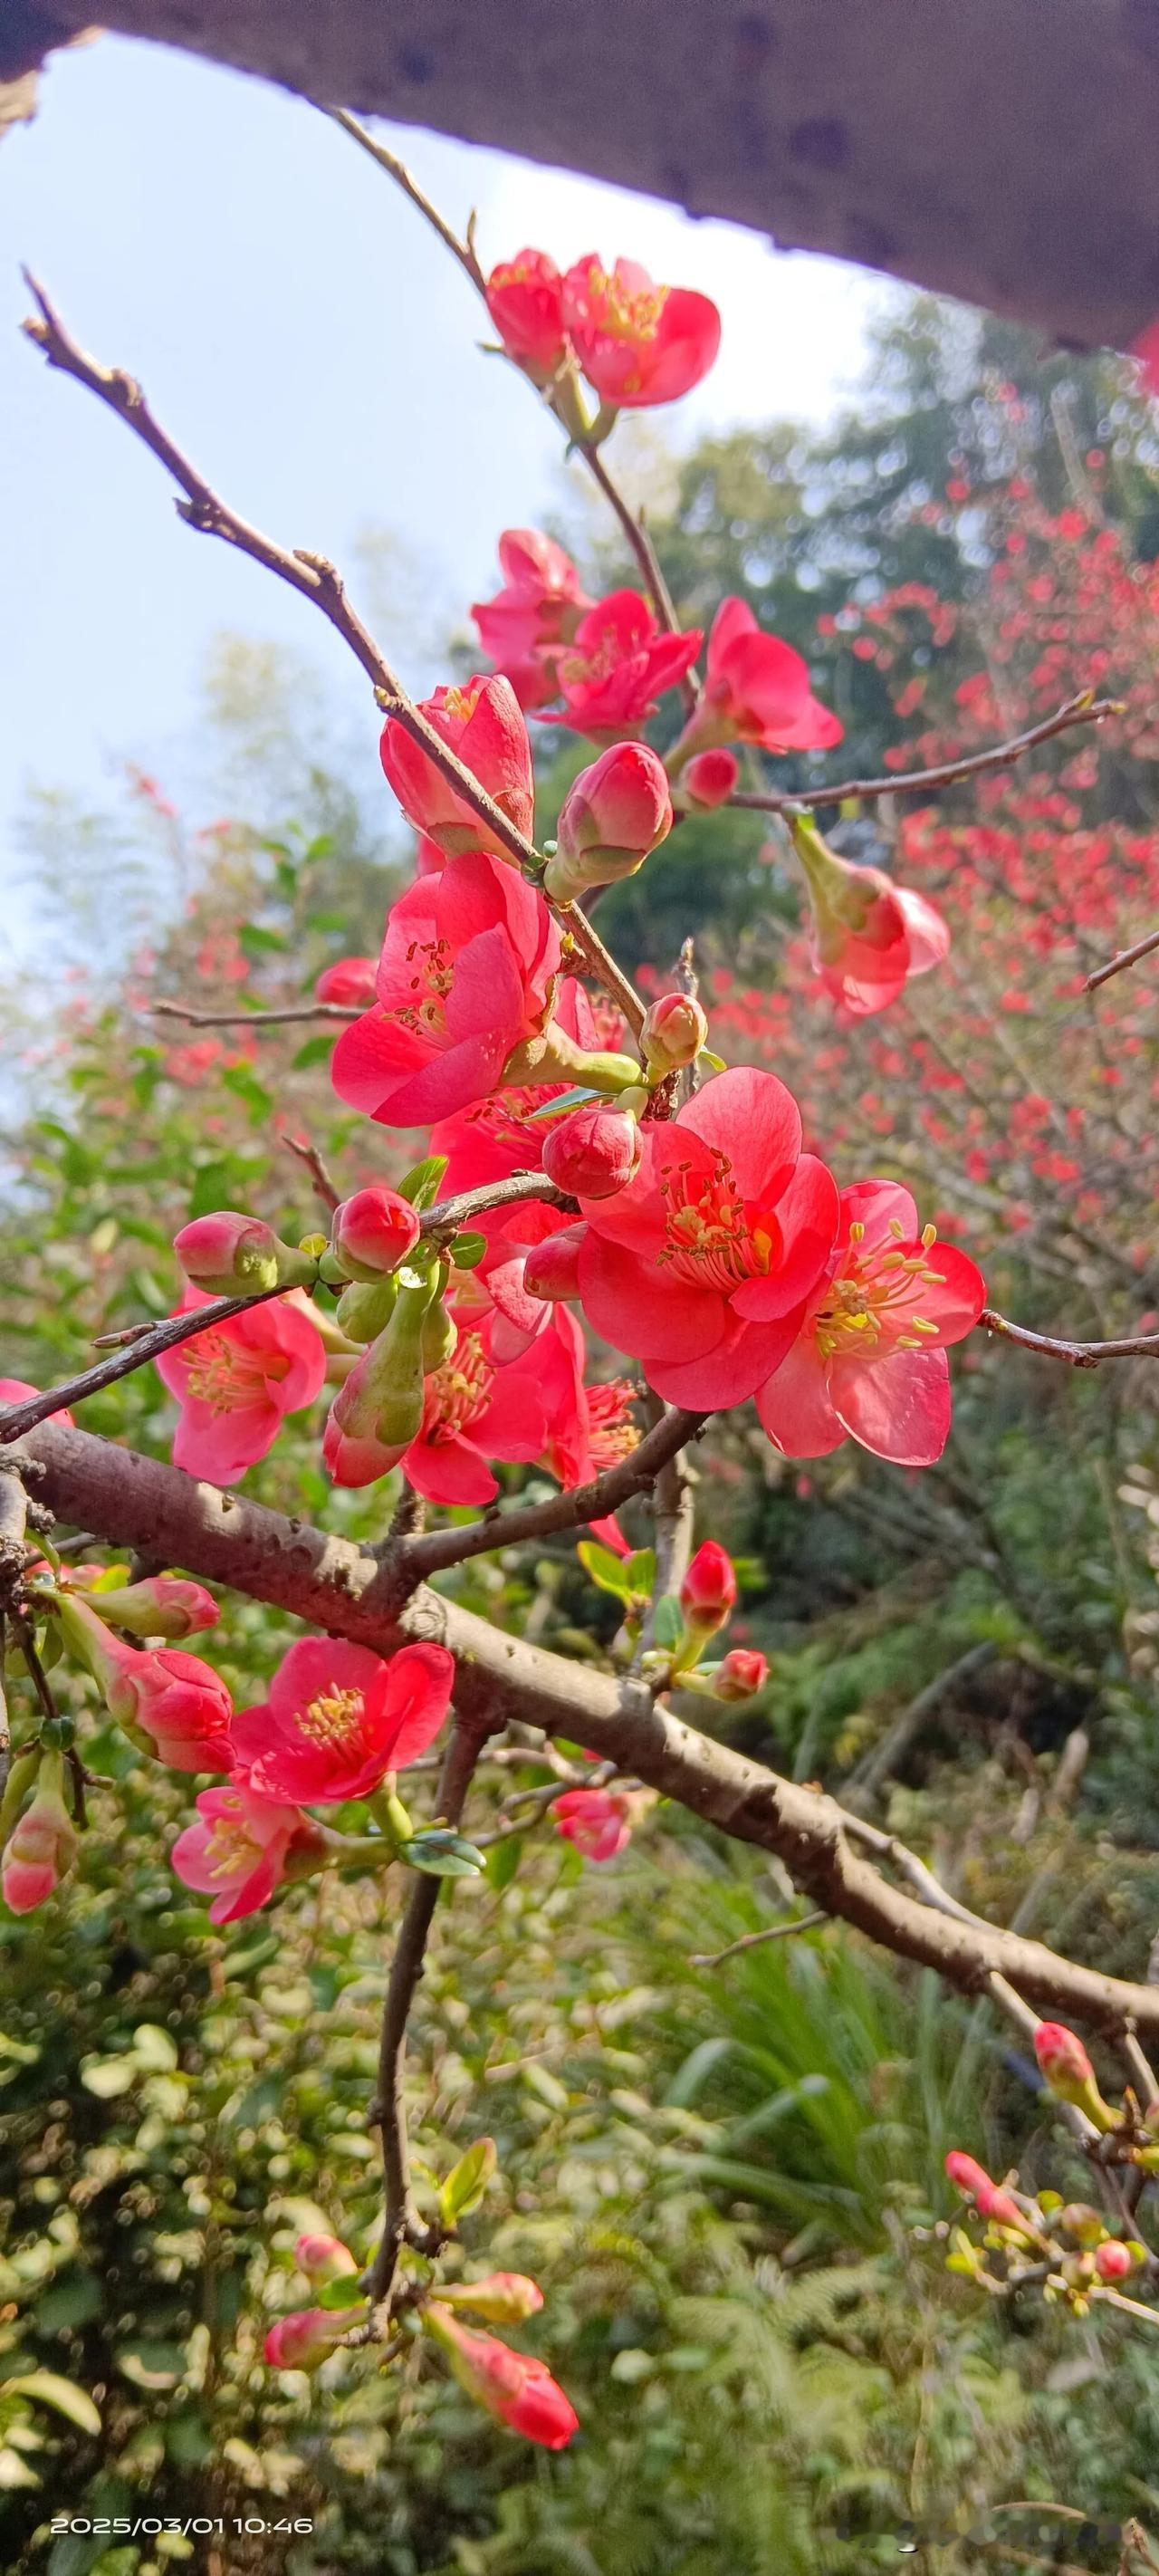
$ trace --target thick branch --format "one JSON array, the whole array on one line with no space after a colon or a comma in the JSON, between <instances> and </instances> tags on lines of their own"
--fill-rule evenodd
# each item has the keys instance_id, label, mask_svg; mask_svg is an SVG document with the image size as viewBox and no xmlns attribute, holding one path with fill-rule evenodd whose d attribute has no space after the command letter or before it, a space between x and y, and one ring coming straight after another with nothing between
<instances>
[{"instance_id":1,"label":"thick branch","mask_svg":"<svg viewBox=\"0 0 1159 2576\"><path fill-rule=\"evenodd\" d=\"M1028 752L1074 726L1103 723L1109 716L1123 712L1120 701L1095 699L1088 691L1067 702L1051 717L985 752L963 756L929 769L845 781L792 794L737 791L728 801L735 807L775 813L855 799L864 801L896 794L924 793L1014 764Z\"/></svg>"},{"instance_id":2,"label":"thick branch","mask_svg":"<svg viewBox=\"0 0 1159 2576\"><path fill-rule=\"evenodd\" d=\"M396 1558L417 1581L425 1576L491 1550L526 1539L547 1536L606 1517L638 1493L648 1490L678 1452L704 1426L704 1414L677 1409L669 1410L629 1455L586 1485L552 1496L541 1503L489 1513L468 1527L440 1530L405 1543Z\"/></svg>"},{"instance_id":3,"label":"thick branch","mask_svg":"<svg viewBox=\"0 0 1159 2576\"><path fill-rule=\"evenodd\" d=\"M102 366L75 343L39 282L25 269L25 280L39 308L40 319L26 321L23 328L52 366L73 376L123 420L167 469L187 497L178 510L192 528L217 537L251 557L319 607L354 654L372 682L377 704L417 741L432 764L470 806L515 863L540 874L540 856L408 696L375 641L350 604L340 576L328 559L304 549L287 550L243 519L221 499L155 419L138 384L125 371ZM606 988L636 1033L643 1023L643 1004L577 905L560 913L587 970Z\"/></svg>"},{"instance_id":4,"label":"thick branch","mask_svg":"<svg viewBox=\"0 0 1159 2576\"><path fill-rule=\"evenodd\" d=\"M702 1735L658 1706L643 1685L581 1666L512 1636L424 1587L410 1593L396 1566L342 1540L205 1485L164 1464L54 1423L45 1423L25 1444L43 1471L37 1494L65 1521L93 1529L108 1544L148 1547L166 1562L285 1610L316 1627L386 1652L407 1638L445 1642L459 1663L455 1699L460 1713L486 1727L513 1718L582 1743L724 1832L777 1855L812 1902L895 1953L934 1970L963 1992L978 1993L995 1970L1030 2001L1116 2036L1131 2019L1141 2039L1159 2041L1159 1987L1117 1980L977 1918L963 1920L888 1885L877 1868L850 1851L845 1814L831 1798L783 1779Z\"/></svg>"}]
</instances>

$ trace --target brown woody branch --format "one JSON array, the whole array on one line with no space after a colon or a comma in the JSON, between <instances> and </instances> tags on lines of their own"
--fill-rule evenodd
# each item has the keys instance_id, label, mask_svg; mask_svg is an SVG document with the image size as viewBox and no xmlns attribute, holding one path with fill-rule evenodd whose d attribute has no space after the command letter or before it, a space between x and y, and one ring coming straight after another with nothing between
<instances>
[{"instance_id":1,"label":"brown woody branch","mask_svg":"<svg viewBox=\"0 0 1159 2576\"><path fill-rule=\"evenodd\" d=\"M895 794L921 794L1012 765L1030 751L1076 725L1102 724L1108 717L1123 712L1121 701L1094 698L1088 691L1065 703L1053 716L983 753L965 755L937 766L911 772L849 780L792 794L737 791L728 801L734 807L776 813L849 800L872 800ZM1120 963L1132 962L1130 953Z\"/></svg>"},{"instance_id":2,"label":"brown woody branch","mask_svg":"<svg viewBox=\"0 0 1159 2576\"><path fill-rule=\"evenodd\" d=\"M487 1727L512 1718L583 1744L732 1837L776 1854L812 1904L850 1924L900 1957L931 1968L964 1993L982 1993L995 1971L1032 2003L1117 2037L1131 2021L1141 2041L1159 2041L1159 1988L1109 1976L978 1918L961 1919L889 1884L878 1868L851 1849L846 1815L833 1798L781 1778L671 1716L642 1684L579 1665L511 1635L423 1586L413 1590L409 1570L348 1542L207 1486L161 1462L48 1422L25 1445L42 1470L37 1492L61 1519L96 1531L107 1545L147 1546L167 1563L281 1608L313 1626L387 1652L409 1638L445 1642L459 1664L454 1701L461 1716Z\"/></svg>"},{"instance_id":3,"label":"brown woody branch","mask_svg":"<svg viewBox=\"0 0 1159 2576\"><path fill-rule=\"evenodd\" d=\"M316 1002L283 1008L208 1011L167 998L148 1005L148 1016L173 1019L184 1024L207 1027L264 1027L322 1020L349 1022L364 1015L359 1007Z\"/></svg>"},{"instance_id":4,"label":"brown woody branch","mask_svg":"<svg viewBox=\"0 0 1159 2576\"><path fill-rule=\"evenodd\" d=\"M982 1310L979 1321L981 1327L1020 1347L1079 1369L1092 1370L1103 1362L1159 1354L1159 1332L1102 1341L1078 1341L1041 1334L1010 1321L988 1306Z\"/></svg>"},{"instance_id":5,"label":"brown woody branch","mask_svg":"<svg viewBox=\"0 0 1159 2576\"><path fill-rule=\"evenodd\" d=\"M153 416L139 384L122 369L109 369L90 357L73 339L40 283L25 269L24 277L39 309L39 318L26 321L22 327L52 366L74 377L111 409L155 455L187 497L176 506L189 526L219 538L251 557L319 608L354 654L371 681L378 706L408 731L440 774L477 815L513 861L538 877L543 867L535 846L520 833L410 698L351 604L337 570L327 559L306 549L288 550L245 521L222 500ZM605 987L636 1034L643 1023L644 1005L576 904L559 913L586 970Z\"/></svg>"},{"instance_id":6,"label":"brown woody branch","mask_svg":"<svg viewBox=\"0 0 1159 2576\"><path fill-rule=\"evenodd\" d=\"M608 1516L635 1495L650 1489L687 1441L702 1429L706 1415L672 1408L629 1455L588 1484L552 1496L541 1503L489 1512L472 1525L438 1531L404 1542L400 1561L414 1581L483 1553L527 1539L552 1535Z\"/></svg>"},{"instance_id":7,"label":"brown woody branch","mask_svg":"<svg viewBox=\"0 0 1159 2576\"><path fill-rule=\"evenodd\" d=\"M1159 949L1159 931L1154 931L1126 949L1118 952L1102 966L1087 976L1083 989L1088 993L1092 993L1118 974L1129 969Z\"/></svg>"}]
</instances>

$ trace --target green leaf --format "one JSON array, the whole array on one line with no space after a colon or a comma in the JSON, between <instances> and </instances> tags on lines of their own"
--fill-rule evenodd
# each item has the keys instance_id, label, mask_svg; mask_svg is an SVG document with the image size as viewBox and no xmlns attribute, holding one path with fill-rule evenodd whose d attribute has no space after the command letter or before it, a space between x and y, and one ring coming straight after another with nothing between
<instances>
[{"instance_id":1,"label":"green leaf","mask_svg":"<svg viewBox=\"0 0 1159 2576\"><path fill-rule=\"evenodd\" d=\"M417 1210L422 1211L433 1203L448 1167L448 1157L429 1156L411 1168L397 1185L400 1194L409 1200Z\"/></svg>"},{"instance_id":2,"label":"green leaf","mask_svg":"<svg viewBox=\"0 0 1159 2576\"><path fill-rule=\"evenodd\" d=\"M458 2161L442 2184L439 2195L439 2215L444 2225L451 2227L480 2204L497 2164L497 2153L494 2140L486 2137L475 2142Z\"/></svg>"},{"instance_id":3,"label":"green leaf","mask_svg":"<svg viewBox=\"0 0 1159 2576\"><path fill-rule=\"evenodd\" d=\"M497 1892L501 1892L512 1883L518 1871L523 1849L523 1837L519 1835L507 1835L491 1847L486 1856L486 1875L489 1885Z\"/></svg>"},{"instance_id":4,"label":"green leaf","mask_svg":"<svg viewBox=\"0 0 1159 2576\"><path fill-rule=\"evenodd\" d=\"M475 1846L456 1834L436 1828L425 1831L398 1846L398 1856L407 1865L429 1875L451 1878L480 1874L486 1867L484 1855Z\"/></svg>"},{"instance_id":5,"label":"green leaf","mask_svg":"<svg viewBox=\"0 0 1159 2576\"><path fill-rule=\"evenodd\" d=\"M483 1234L476 1232L464 1232L454 1238L450 1246L450 1256L455 1267L461 1270L472 1270L478 1266L487 1251L487 1239Z\"/></svg>"},{"instance_id":6,"label":"green leaf","mask_svg":"<svg viewBox=\"0 0 1159 2576\"><path fill-rule=\"evenodd\" d=\"M292 1070L305 1070L328 1058L335 1042L333 1034L311 1036L298 1050L292 1059Z\"/></svg>"},{"instance_id":7,"label":"green leaf","mask_svg":"<svg viewBox=\"0 0 1159 2576\"><path fill-rule=\"evenodd\" d=\"M269 1117L273 1107L273 1098L247 1065L232 1065L223 1069L220 1076L223 1085L244 1103L248 1110L252 1124L257 1124Z\"/></svg>"},{"instance_id":8,"label":"green leaf","mask_svg":"<svg viewBox=\"0 0 1159 2576\"><path fill-rule=\"evenodd\" d=\"M327 2284L317 2293L317 2305L328 2311L344 2311L364 2304L366 2295L360 2286L358 2273L354 2273L341 2276Z\"/></svg>"},{"instance_id":9,"label":"green leaf","mask_svg":"<svg viewBox=\"0 0 1159 2576\"><path fill-rule=\"evenodd\" d=\"M255 923L243 923L238 932L239 945L247 955L258 957L265 953L283 953L288 945L285 935Z\"/></svg>"},{"instance_id":10,"label":"green leaf","mask_svg":"<svg viewBox=\"0 0 1159 2576\"><path fill-rule=\"evenodd\" d=\"M655 1644L664 1651L673 1651L680 1644L683 1634L683 1622L678 1600L672 1595L664 1595L657 1605L654 1624Z\"/></svg>"},{"instance_id":11,"label":"green leaf","mask_svg":"<svg viewBox=\"0 0 1159 2576\"><path fill-rule=\"evenodd\" d=\"M51 2371L39 2370L5 2381L0 2388L0 2396L23 2395L50 2406L81 2430L93 2436L101 2433L101 2417L91 2396L70 2379Z\"/></svg>"},{"instance_id":12,"label":"green leaf","mask_svg":"<svg viewBox=\"0 0 1159 2576\"><path fill-rule=\"evenodd\" d=\"M646 1601L650 1599L656 1578L656 1558L654 1548L645 1548L636 1551L624 1561L624 1571L633 1597Z\"/></svg>"},{"instance_id":13,"label":"green leaf","mask_svg":"<svg viewBox=\"0 0 1159 2576\"><path fill-rule=\"evenodd\" d=\"M626 1561L619 1558L613 1551L594 1541L580 1541L577 1547L577 1553L590 1579L602 1590L625 1602L632 1597L632 1587L628 1579Z\"/></svg>"}]
</instances>

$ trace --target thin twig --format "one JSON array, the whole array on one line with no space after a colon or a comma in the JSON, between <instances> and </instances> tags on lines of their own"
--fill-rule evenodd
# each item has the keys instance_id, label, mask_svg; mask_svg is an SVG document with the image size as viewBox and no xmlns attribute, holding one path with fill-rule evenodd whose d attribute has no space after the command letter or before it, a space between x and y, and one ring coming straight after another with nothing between
<instances>
[{"instance_id":1,"label":"thin twig","mask_svg":"<svg viewBox=\"0 0 1159 2576\"><path fill-rule=\"evenodd\" d=\"M141 388L125 371L102 366L75 343L45 291L28 270L22 272L39 309L39 318L25 321L24 330L52 366L70 374L105 403L150 449L186 494L177 511L194 530L215 536L254 559L318 607L347 644L372 682L377 705L418 743L433 766L484 823L507 855L538 878L543 871L539 853L462 763L404 689L371 634L353 610L334 564L307 549L286 549L240 517L216 493L152 415ZM638 1033L644 1017L643 1003L576 904L558 911L584 966L614 999L633 1032Z\"/></svg>"},{"instance_id":2,"label":"thin twig","mask_svg":"<svg viewBox=\"0 0 1159 2576\"><path fill-rule=\"evenodd\" d=\"M1031 750L1072 727L1089 723L1097 725L1123 711L1121 701L1094 698L1088 691L1065 703L1052 717L981 753L965 755L931 768L893 775L853 779L787 794L738 791L728 800L733 807L775 813L855 799L864 801L894 794L922 793L1012 765Z\"/></svg>"},{"instance_id":3,"label":"thin twig","mask_svg":"<svg viewBox=\"0 0 1159 2576\"><path fill-rule=\"evenodd\" d=\"M1077 1341L1044 1335L1012 1322L986 1306L979 1317L980 1326L1021 1347L1080 1369L1095 1369L1104 1361L1159 1355L1159 1333L1102 1341Z\"/></svg>"},{"instance_id":4,"label":"thin twig","mask_svg":"<svg viewBox=\"0 0 1159 2576\"><path fill-rule=\"evenodd\" d=\"M332 1215L341 1202L341 1194L319 1149L307 1137L285 1134L282 1139L285 1148L297 1158L309 1172L319 1199Z\"/></svg>"},{"instance_id":5,"label":"thin twig","mask_svg":"<svg viewBox=\"0 0 1159 2576\"><path fill-rule=\"evenodd\" d=\"M487 1513L481 1520L464 1528L444 1529L404 1543L393 1553L393 1562L416 1581L480 1554L530 1538L543 1537L604 1518L637 1493L648 1490L666 1461L702 1428L706 1415L672 1408L628 1456L584 1486L551 1496L542 1503Z\"/></svg>"},{"instance_id":6,"label":"thin twig","mask_svg":"<svg viewBox=\"0 0 1159 2576\"><path fill-rule=\"evenodd\" d=\"M1115 953L1110 960L1087 976L1083 989L1088 993L1092 993L1112 978L1132 967L1159 948L1159 929L1124 950Z\"/></svg>"},{"instance_id":7,"label":"thin twig","mask_svg":"<svg viewBox=\"0 0 1159 2576\"><path fill-rule=\"evenodd\" d=\"M832 1919L822 1908L740 1937L718 1952L710 1954L690 1954L688 1965L714 1968L736 1955L817 1927Z\"/></svg>"},{"instance_id":8,"label":"thin twig","mask_svg":"<svg viewBox=\"0 0 1159 2576\"><path fill-rule=\"evenodd\" d=\"M349 1022L363 1015L358 1007L324 1003L313 1003L283 1008L267 1008L247 1010L205 1010L170 999L163 999L148 1005L148 1016L169 1018L185 1024L208 1027L257 1027L325 1020Z\"/></svg>"}]
</instances>

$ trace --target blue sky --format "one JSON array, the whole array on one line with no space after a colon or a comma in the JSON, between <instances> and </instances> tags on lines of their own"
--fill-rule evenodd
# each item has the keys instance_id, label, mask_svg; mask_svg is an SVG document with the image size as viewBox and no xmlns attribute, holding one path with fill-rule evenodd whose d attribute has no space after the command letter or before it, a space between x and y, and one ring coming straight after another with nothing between
<instances>
[{"instance_id":1,"label":"blue sky","mask_svg":"<svg viewBox=\"0 0 1159 2576\"><path fill-rule=\"evenodd\" d=\"M49 372L17 332L27 305L18 263L38 271L76 334L97 356L139 374L161 419L232 503L285 541L327 551L357 579L359 534L386 529L403 540L436 625L493 587L495 539L504 525L532 523L560 497L560 437L511 370L478 354L481 310L453 262L391 185L322 115L282 93L160 48L108 38L52 62L37 123L10 135L0 150L0 465L8 505L0 605L0 884L19 895L13 819L36 784L104 803L125 756L184 781L208 650L221 629L288 644L331 670L336 697L373 749L374 723L358 674L307 607L250 564L181 526L160 467L80 388ZM723 308L723 356L704 388L660 417L670 436L793 412L823 418L858 372L866 317L882 296L881 282L806 255L776 255L757 238L594 183L411 130L382 128L456 224L475 206L485 266L532 240L566 262L588 249L638 256L661 279L707 287ZM429 685L422 645L387 601L389 642L405 678Z\"/></svg>"}]
</instances>

